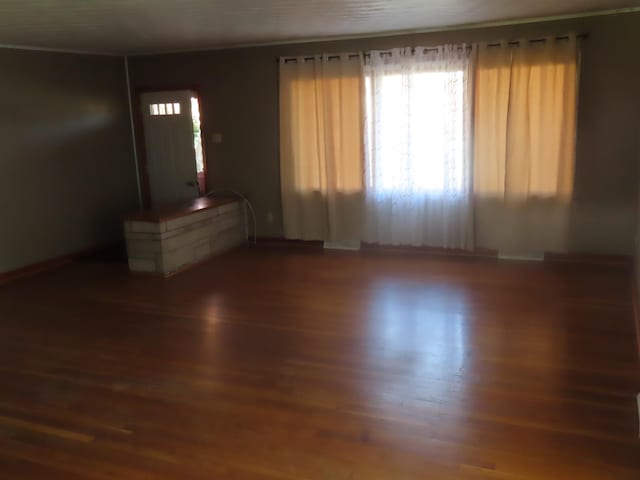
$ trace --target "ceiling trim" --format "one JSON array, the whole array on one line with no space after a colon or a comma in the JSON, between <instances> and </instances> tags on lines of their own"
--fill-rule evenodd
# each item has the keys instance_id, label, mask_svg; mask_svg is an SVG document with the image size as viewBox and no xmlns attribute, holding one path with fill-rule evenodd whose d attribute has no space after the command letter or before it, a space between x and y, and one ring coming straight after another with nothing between
<instances>
[{"instance_id":1,"label":"ceiling trim","mask_svg":"<svg viewBox=\"0 0 640 480\"><path fill-rule=\"evenodd\" d=\"M124 54L119 54L111 52L97 51L90 51L69 49L34 46L22 45L4 44L0 44L0 49L18 50L35 51L44 52L61 53L83 55L122 57L127 56Z\"/></svg>"},{"instance_id":2,"label":"ceiling trim","mask_svg":"<svg viewBox=\"0 0 640 480\"><path fill-rule=\"evenodd\" d=\"M640 7L627 7L572 14L515 19L498 21L481 22L420 29L412 29L383 32L373 32L360 34L336 36L301 38L268 42L242 43L220 46L198 47L186 49L148 51L140 52L120 53L101 51L93 51L11 44L0 44L0 49L36 51L85 55L93 55L119 57L156 55L208 51L225 50L241 48L274 46L283 45L326 42L372 38L381 38L406 35L468 30L475 29L548 22L602 16L636 13L640 12Z\"/></svg>"},{"instance_id":3,"label":"ceiling trim","mask_svg":"<svg viewBox=\"0 0 640 480\"><path fill-rule=\"evenodd\" d=\"M614 9L600 10L589 12L538 17L529 17L517 19L471 23L421 29L413 29L384 32L375 32L360 34L337 36L302 38L269 42L244 43L197 48L130 53L129 56L143 56L225 50L244 48L327 42L346 40L352 40L372 38L382 38L406 35L468 30L525 24L539 23L603 16L636 13L640 12L640 7L625 7Z\"/></svg>"}]
</instances>

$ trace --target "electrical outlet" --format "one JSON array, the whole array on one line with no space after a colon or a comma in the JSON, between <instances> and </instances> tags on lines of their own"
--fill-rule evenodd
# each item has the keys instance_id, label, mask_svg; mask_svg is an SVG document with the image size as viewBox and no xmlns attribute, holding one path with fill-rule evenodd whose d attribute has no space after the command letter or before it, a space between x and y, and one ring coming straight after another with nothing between
<instances>
[{"instance_id":1,"label":"electrical outlet","mask_svg":"<svg viewBox=\"0 0 640 480\"><path fill-rule=\"evenodd\" d=\"M212 133L211 138L213 143L216 144L222 144L223 140L222 139L222 133L218 133Z\"/></svg>"}]
</instances>

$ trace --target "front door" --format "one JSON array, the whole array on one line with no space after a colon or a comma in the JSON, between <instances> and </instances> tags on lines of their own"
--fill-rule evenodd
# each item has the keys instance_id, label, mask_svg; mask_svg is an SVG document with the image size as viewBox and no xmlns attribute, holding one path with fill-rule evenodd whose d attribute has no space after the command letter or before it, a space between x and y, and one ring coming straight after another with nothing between
<instances>
[{"instance_id":1,"label":"front door","mask_svg":"<svg viewBox=\"0 0 640 480\"><path fill-rule=\"evenodd\" d=\"M141 94L141 102L150 197L153 208L187 201L199 196L198 178L194 140L194 126L191 108L194 93L187 90L174 91L149 92Z\"/></svg>"}]
</instances>

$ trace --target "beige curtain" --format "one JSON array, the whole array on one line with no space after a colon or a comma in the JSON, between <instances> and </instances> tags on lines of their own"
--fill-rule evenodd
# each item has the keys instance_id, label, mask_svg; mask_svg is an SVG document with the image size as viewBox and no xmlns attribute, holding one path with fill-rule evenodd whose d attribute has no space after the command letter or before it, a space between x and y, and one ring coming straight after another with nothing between
<instances>
[{"instance_id":1,"label":"beige curtain","mask_svg":"<svg viewBox=\"0 0 640 480\"><path fill-rule=\"evenodd\" d=\"M363 187L363 91L362 58L345 55L335 57L321 56L310 59L298 58L294 61L280 60L280 131L281 189L285 237L309 240L358 240L361 234Z\"/></svg>"},{"instance_id":2,"label":"beige curtain","mask_svg":"<svg viewBox=\"0 0 640 480\"><path fill-rule=\"evenodd\" d=\"M569 199L572 194L575 150L577 86L577 47L575 34L567 39L548 38L543 42L530 43L523 41L517 47L480 45L476 75L474 189L477 194L505 197L509 199L546 198Z\"/></svg>"},{"instance_id":3,"label":"beige curtain","mask_svg":"<svg viewBox=\"0 0 640 480\"><path fill-rule=\"evenodd\" d=\"M578 50L575 34L567 39L546 38L544 42L530 43L524 40L517 46L502 45L498 46L480 45L477 62L475 91L474 172L474 194L476 206L476 237L478 246L497 249L506 256L528 256L550 251L562 252L567 250L570 206L574 178L577 95L578 84L577 77Z\"/></svg>"}]
</instances>

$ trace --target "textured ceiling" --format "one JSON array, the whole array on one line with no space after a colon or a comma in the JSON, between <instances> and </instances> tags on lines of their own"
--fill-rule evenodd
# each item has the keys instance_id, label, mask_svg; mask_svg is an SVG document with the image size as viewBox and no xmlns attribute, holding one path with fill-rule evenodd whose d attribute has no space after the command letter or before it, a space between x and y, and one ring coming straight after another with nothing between
<instances>
[{"instance_id":1,"label":"textured ceiling","mask_svg":"<svg viewBox=\"0 0 640 480\"><path fill-rule=\"evenodd\" d=\"M237 45L253 44L436 28L474 23L569 14L640 5L640 1L626 0L0 0L0 44L109 53L137 53L201 49Z\"/></svg>"}]
</instances>

